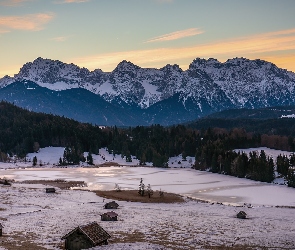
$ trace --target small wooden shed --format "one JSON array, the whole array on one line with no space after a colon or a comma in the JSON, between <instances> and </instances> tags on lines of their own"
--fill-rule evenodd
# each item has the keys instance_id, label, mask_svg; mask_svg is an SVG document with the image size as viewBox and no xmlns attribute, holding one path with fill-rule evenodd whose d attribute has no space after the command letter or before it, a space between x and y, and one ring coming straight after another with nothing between
<instances>
[{"instance_id":1,"label":"small wooden shed","mask_svg":"<svg viewBox=\"0 0 295 250\"><path fill-rule=\"evenodd\" d=\"M0 184L2 184L6 186L11 186L11 183L6 179L0 179Z\"/></svg>"},{"instance_id":2,"label":"small wooden shed","mask_svg":"<svg viewBox=\"0 0 295 250\"><path fill-rule=\"evenodd\" d=\"M97 246L102 245L106 245L108 244L108 240L111 236L100 226L99 226L97 222L93 222L86 225L80 226L79 226L71 231L61 238L65 240L65 249L70 250L75 250L88 249Z\"/></svg>"},{"instance_id":3,"label":"small wooden shed","mask_svg":"<svg viewBox=\"0 0 295 250\"><path fill-rule=\"evenodd\" d=\"M2 231L3 227L1 223L0 224L0 236L2 236Z\"/></svg>"},{"instance_id":4,"label":"small wooden shed","mask_svg":"<svg viewBox=\"0 0 295 250\"><path fill-rule=\"evenodd\" d=\"M114 201L111 202L107 203L106 203L104 207L106 209L117 209L119 205Z\"/></svg>"},{"instance_id":5,"label":"small wooden shed","mask_svg":"<svg viewBox=\"0 0 295 250\"><path fill-rule=\"evenodd\" d=\"M118 214L112 211L111 212L107 212L101 215L101 220L104 221L117 221Z\"/></svg>"},{"instance_id":6,"label":"small wooden shed","mask_svg":"<svg viewBox=\"0 0 295 250\"><path fill-rule=\"evenodd\" d=\"M247 217L247 216L246 212L242 211L241 211L237 214L237 218L242 219L246 219Z\"/></svg>"},{"instance_id":7,"label":"small wooden shed","mask_svg":"<svg viewBox=\"0 0 295 250\"><path fill-rule=\"evenodd\" d=\"M55 191L55 188L46 188L46 193L55 193L56 189Z\"/></svg>"}]
</instances>

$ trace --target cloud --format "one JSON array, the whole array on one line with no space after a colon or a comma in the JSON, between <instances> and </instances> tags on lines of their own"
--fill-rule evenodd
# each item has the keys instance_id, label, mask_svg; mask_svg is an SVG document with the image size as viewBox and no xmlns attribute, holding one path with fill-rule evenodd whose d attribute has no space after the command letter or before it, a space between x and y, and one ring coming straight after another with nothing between
<instances>
[{"instance_id":1,"label":"cloud","mask_svg":"<svg viewBox=\"0 0 295 250\"><path fill-rule=\"evenodd\" d=\"M160 36L150 39L144 43L159 42L168 41L181 39L182 38L193 36L204 33L201 29L195 28L190 28L192 29L188 29L174 32Z\"/></svg>"},{"instance_id":2,"label":"cloud","mask_svg":"<svg viewBox=\"0 0 295 250\"><path fill-rule=\"evenodd\" d=\"M60 4L75 3L81 3L91 1L89 0L64 0L60 1L56 1L55 3Z\"/></svg>"},{"instance_id":3,"label":"cloud","mask_svg":"<svg viewBox=\"0 0 295 250\"><path fill-rule=\"evenodd\" d=\"M282 58L279 62L280 52L295 50L295 29L291 29L274 32L260 34L228 40L219 41L211 43L198 45L190 47L166 48L162 48L146 50L138 50L101 54L96 56L92 56L72 59L77 64L91 69L100 68L109 71L115 68L118 63L123 60L128 60L143 67L162 67L168 63L183 63L186 60L187 64L197 57L202 57L206 58L213 57L220 60L235 57L246 57L250 59L258 58L262 59L266 58L275 64L278 59L278 65L283 64ZM289 63L287 69L295 71L294 64ZM295 58L293 57L284 59L290 62ZM268 56L275 51L276 55Z\"/></svg>"},{"instance_id":4,"label":"cloud","mask_svg":"<svg viewBox=\"0 0 295 250\"><path fill-rule=\"evenodd\" d=\"M64 36L59 36L61 37L55 37L50 40L52 40L58 42L62 42L66 41L68 37Z\"/></svg>"},{"instance_id":5,"label":"cloud","mask_svg":"<svg viewBox=\"0 0 295 250\"><path fill-rule=\"evenodd\" d=\"M0 34L9 33L9 31L4 29L1 29L0 27Z\"/></svg>"},{"instance_id":6,"label":"cloud","mask_svg":"<svg viewBox=\"0 0 295 250\"><path fill-rule=\"evenodd\" d=\"M40 13L38 14L33 14L21 16L0 16L0 31L3 30L7 32L14 30L37 31L44 29L44 25L46 24L53 19L54 15L55 14L49 13Z\"/></svg>"},{"instance_id":7,"label":"cloud","mask_svg":"<svg viewBox=\"0 0 295 250\"><path fill-rule=\"evenodd\" d=\"M0 5L3 6L18 6L22 5L22 3L30 1L34 1L32 0L0 0Z\"/></svg>"},{"instance_id":8,"label":"cloud","mask_svg":"<svg viewBox=\"0 0 295 250\"><path fill-rule=\"evenodd\" d=\"M174 1L172 0L155 0L156 2L163 3L170 3Z\"/></svg>"}]
</instances>

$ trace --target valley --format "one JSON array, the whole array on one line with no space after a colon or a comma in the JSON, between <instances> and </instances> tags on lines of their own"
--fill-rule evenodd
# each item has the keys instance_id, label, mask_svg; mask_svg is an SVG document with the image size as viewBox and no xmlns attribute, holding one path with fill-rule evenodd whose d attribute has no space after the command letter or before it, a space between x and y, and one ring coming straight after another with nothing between
<instances>
[{"instance_id":1,"label":"valley","mask_svg":"<svg viewBox=\"0 0 295 250\"><path fill-rule=\"evenodd\" d=\"M165 169L150 167L101 167L77 166L57 168L52 164L58 160L59 148L44 149L39 157L42 161L49 163L41 168L30 168L31 163L1 163L0 177L15 180L10 187L0 186L1 201L1 223L4 227L2 240L0 244L5 249L63 249L63 242L60 238L76 226L96 221L111 234L110 245L92 249L172 249L284 249L293 249L295 245L293 234L295 217L292 211L295 205L295 189L279 185L256 182L250 180L195 170L188 168L171 168ZM146 184L150 184L154 191L154 196L158 195L157 190L181 194L186 202L169 204L119 201L118 220L114 222L100 221L100 215L104 212L103 205L113 199L100 197L95 194L94 190L114 190L117 183L122 190L137 190L140 179ZM87 187L75 187L68 189L62 189L55 186L57 192L53 194L45 194L45 188L51 185L22 183L29 180L84 181ZM247 213L248 219L242 220L236 218L236 214L242 210ZM282 153L269 150L272 155ZM108 159L112 158L105 152L104 156ZM120 157L113 159L120 163ZM56 152L55 159L52 152ZM101 161L97 158L97 164Z\"/></svg>"}]
</instances>

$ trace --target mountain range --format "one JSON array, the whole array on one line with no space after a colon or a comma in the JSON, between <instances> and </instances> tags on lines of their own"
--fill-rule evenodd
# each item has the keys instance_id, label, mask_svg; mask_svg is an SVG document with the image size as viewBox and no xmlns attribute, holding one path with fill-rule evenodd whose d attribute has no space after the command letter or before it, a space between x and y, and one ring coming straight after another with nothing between
<instances>
[{"instance_id":1,"label":"mountain range","mask_svg":"<svg viewBox=\"0 0 295 250\"><path fill-rule=\"evenodd\" d=\"M183 70L177 65L167 65L161 69L149 68L142 68L127 61L121 61L112 72L104 72L99 69L91 71L73 64L67 64L57 60L38 58L32 62L26 63L14 77L5 76L0 81L0 99L15 103L17 105L33 111L62 115L79 121L102 125L112 125L127 126L157 124L168 125L181 123L200 118L216 112L230 109L243 108L254 109L267 107L295 105L295 74L266 61L260 60L251 60L244 58L236 58L230 59L223 63L213 58L207 59L195 58L187 70Z\"/></svg>"}]
</instances>

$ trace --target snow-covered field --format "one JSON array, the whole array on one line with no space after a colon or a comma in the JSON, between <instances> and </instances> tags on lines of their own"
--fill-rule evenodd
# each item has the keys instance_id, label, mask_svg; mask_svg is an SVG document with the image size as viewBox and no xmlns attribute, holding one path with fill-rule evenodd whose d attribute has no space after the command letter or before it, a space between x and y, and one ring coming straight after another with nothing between
<instances>
[{"instance_id":1,"label":"snow-covered field","mask_svg":"<svg viewBox=\"0 0 295 250\"><path fill-rule=\"evenodd\" d=\"M259 154L260 154L261 150L264 150L267 156L272 157L275 162L276 160L276 158L280 155L284 155L289 156L294 153L293 152L278 150L272 149L265 147L261 147L259 148L238 149L235 149L236 152L241 151L239 152L243 152L249 155L250 152L255 151Z\"/></svg>"},{"instance_id":2,"label":"snow-covered field","mask_svg":"<svg viewBox=\"0 0 295 250\"><path fill-rule=\"evenodd\" d=\"M249 246L253 249L295 249L294 226L295 214L293 209L284 206L295 206L295 189L279 185L262 183L244 179L198 171L187 168L177 168L161 169L149 167L102 167L98 168L80 167L56 168L52 165L55 161L53 156L58 160L63 151L59 149L50 148L40 150L36 157L44 163L50 163L40 168L29 168L33 163L19 163L1 164L0 177L13 178L17 181L37 179L48 179L83 180L87 182L89 189L113 189L116 182L123 189L137 189L141 177L145 184L151 184L153 189L177 193L194 198L210 201L209 203L203 203L193 199L187 199L186 203L176 204L147 204L118 201L120 206L117 212L120 220L116 222L100 222L100 214L104 213L103 204L107 201L91 192L84 190L57 190L56 194L46 194L44 185L14 184L10 187L0 186L0 223L4 226L3 231L4 235L0 244L0 249L10 249L1 246L7 246L7 242L14 242L15 246L21 245L21 241L31 241L35 245L33 249L61 249L62 243L61 237L77 226L96 221L112 235L109 246L101 247L106 249L204 249L204 246ZM101 151L105 160L119 162L120 156L113 158L107 152ZM236 219L236 215L241 209L248 214L249 219L243 220ZM103 162L100 156L95 156L95 163ZM52 154L46 154L47 150L52 150ZM240 206L230 206L226 204L234 204Z\"/></svg>"}]
</instances>

